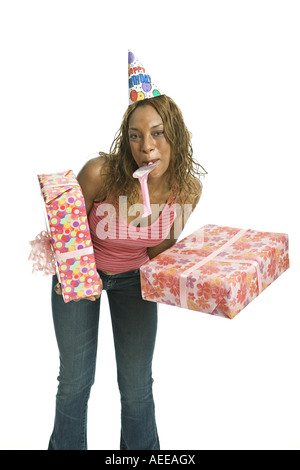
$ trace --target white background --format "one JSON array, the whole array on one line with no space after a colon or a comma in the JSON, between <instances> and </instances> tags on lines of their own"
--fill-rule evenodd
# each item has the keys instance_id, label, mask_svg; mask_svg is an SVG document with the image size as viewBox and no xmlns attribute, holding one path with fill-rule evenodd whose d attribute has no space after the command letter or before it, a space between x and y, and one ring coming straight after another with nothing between
<instances>
[{"instance_id":1,"label":"white background","mask_svg":"<svg viewBox=\"0 0 300 470\"><path fill-rule=\"evenodd\" d=\"M1 362L0 449L46 449L53 424L58 357L50 310L50 278L30 274L29 243L45 226L36 174L72 169L77 173L91 153L108 150L127 106L127 49L131 48L158 84L181 108L193 137L195 156L207 170L202 198L185 231L185 235L208 223L289 233L291 268L232 321L164 305L159 307L159 327L154 364L154 389L161 449L300 449L299 308L299 167L300 81L299 58L300 30L299 2L287 0L216 1L174 0L148 2L53 0L3 0L0 5L0 102L1 164L1 293L0 358ZM108 304L104 293L102 301L100 336L96 379L89 406L89 449L118 449L120 409Z\"/></svg>"}]
</instances>

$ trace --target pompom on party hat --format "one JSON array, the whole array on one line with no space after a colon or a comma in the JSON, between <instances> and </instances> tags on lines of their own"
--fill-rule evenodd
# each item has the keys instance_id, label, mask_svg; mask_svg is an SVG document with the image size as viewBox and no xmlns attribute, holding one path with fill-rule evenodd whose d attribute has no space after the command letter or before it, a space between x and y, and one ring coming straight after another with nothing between
<instances>
[{"instance_id":1,"label":"pompom on party hat","mask_svg":"<svg viewBox=\"0 0 300 470\"><path fill-rule=\"evenodd\" d=\"M147 73L145 69L139 60L132 51L128 51L128 65L129 87L129 105L137 101L152 98L163 94L161 90L152 82L151 76Z\"/></svg>"}]
</instances>

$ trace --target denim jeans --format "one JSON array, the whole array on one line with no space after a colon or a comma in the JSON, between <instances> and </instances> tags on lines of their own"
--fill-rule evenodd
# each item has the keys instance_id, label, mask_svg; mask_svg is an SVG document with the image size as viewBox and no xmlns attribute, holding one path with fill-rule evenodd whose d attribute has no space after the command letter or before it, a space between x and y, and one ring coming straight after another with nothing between
<instances>
[{"instance_id":1,"label":"denim jeans","mask_svg":"<svg viewBox=\"0 0 300 470\"><path fill-rule=\"evenodd\" d=\"M113 332L117 370L117 377L121 402L121 450L159 449L159 441L156 428L155 413L152 391L152 363L157 327L157 303L142 300L139 269L119 274L109 275L99 271L109 302ZM64 303L62 296L55 293L54 287L58 281L56 276L53 276L52 295L52 307L55 331L60 357L59 383L56 398L56 409L54 427L49 444L48 450L87 450L87 407L91 388L94 382L97 348L100 305L101 298L95 301L83 299L77 302Z\"/></svg>"}]
</instances>

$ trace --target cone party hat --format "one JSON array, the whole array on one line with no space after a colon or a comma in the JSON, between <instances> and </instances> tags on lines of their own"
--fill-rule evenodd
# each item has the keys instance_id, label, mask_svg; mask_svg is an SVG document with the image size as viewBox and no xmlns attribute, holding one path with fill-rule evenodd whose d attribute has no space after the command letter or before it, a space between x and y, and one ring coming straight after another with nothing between
<instances>
[{"instance_id":1,"label":"cone party hat","mask_svg":"<svg viewBox=\"0 0 300 470\"><path fill-rule=\"evenodd\" d=\"M161 90L152 82L151 76L147 73L145 69L137 57L130 51L128 51L128 65L129 87L129 105L137 101L152 98L163 94Z\"/></svg>"}]
</instances>

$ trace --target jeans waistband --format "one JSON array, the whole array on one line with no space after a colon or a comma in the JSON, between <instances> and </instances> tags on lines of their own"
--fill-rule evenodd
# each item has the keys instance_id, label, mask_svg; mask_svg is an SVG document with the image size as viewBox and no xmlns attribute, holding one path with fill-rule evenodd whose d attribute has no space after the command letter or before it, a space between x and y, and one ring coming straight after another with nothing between
<instances>
[{"instance_id":1,"label":"jeans waistband","mask_svg":"<svg viewBox=\"0 0 300 470\"><path fill-rule=\"evenodd\" d=\"M98 270L100 277L105 277L113 279L119 278L130 277L139 276L140 274L140 270L138 269L134 269L136 270L128 271L116 274L108 274L100 270Z\"/></svg>"}]
</instances>

